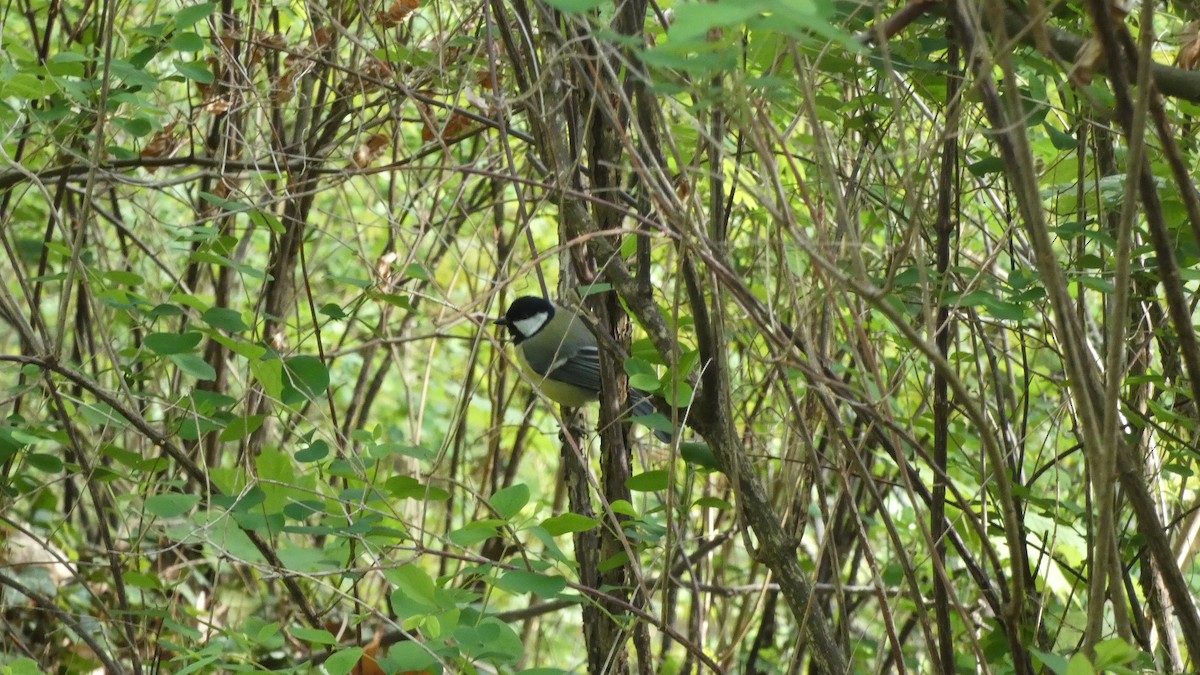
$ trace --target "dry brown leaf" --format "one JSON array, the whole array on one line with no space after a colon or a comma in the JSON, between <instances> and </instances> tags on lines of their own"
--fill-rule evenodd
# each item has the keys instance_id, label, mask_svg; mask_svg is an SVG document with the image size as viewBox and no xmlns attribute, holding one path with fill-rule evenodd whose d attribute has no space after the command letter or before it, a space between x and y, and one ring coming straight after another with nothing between
<instances>
[{"instance_id":1,"label":"dry brown leaf","mask_svg":"<svg viewBox=\"0 0 1200 675\"><path fill-rule=\"evenodd\" d=\"M295 80L296 74L296 69L289 69L280 76L276 81L272 89L272 101L276 104L282 104L288 102L295 96L296 90L296 84Z\"/></svg>"},{"instance_id":2,"label":"dry brown leaf","mask_svg":"<svg viewBox=\"0 0 1200 675\"><path fill-rule=\"evenodd\" d=\"M240 40L245 37L240 31L227 29L221 33L217 39L218 45L223 49L227 51L232 51Z\"/></svg>"},{"instance_id":3,"label":"dry brown leaf","mask_svg":"<svg viewBox=\"0 0 1200 675\"><path fill-rule=\"evenodd\" d=\"M471 126L472 120L461 112L455 111L441 128L435 128L431 127L428 120L422 130L422 139L426 142L432 141L436 138L441 138L443 141L452 139L460 135Z\"/></svg>"},{"instance_id":4,"label":"dry brown leaf","mask_svg":"<svg viewBox=\"0 0 1200 675\"><path fill-rule=\"evenodd\" d=\"M332 41L334 34L333 28L329 26L325 26L314 32L312 39L313 45L318 49L323 48L328 45Z\"/></svg>"},{"instance_id":5,"label":"dry brown leaf","mask_svg":"<svg viewBox=\"0 0 1200 675\"><path fill-rule=\"evenodd\" d=\"M219 199L224 200L228 199L233 190L233 184L228 177L222 177L212 189L212 194Z\"/></svg>"},{"instance_id":6,"label":"dry brown leaf","mask_svg":"<svg viewBox=\"0 0 1200 675\"><path fill-rule=\"evenodd\" d=\"M1176 66L1189 70L1194 69L1200 60L1200 21L1190 22L1180 35L1182 40L1174 62Z\"/></svg>"},{"instance_id":7,"label":"dry brown leaf","mask_svg":"<svg viewBox=\"0 0 1200 675\"><path fill-rule=\"evenodd\" d=\"M203 110L211 114L223 114L229 110L232 106L232 100L228 97L218 96L206 99L202 106Z\"/></svg>"},{"instance_id":8,"label":"dry brown leaf","mask_svg":"<svg viewBox=\"0 0 1200 675\"><path fill-rule=\"evenodd\" d=\"M685 175L681 173L673 177L673 184L677 197L682 201L686 200L691 193L691 184Z\"/></svg>"},{"instance_id":9,"label":"dry brown leaf","mask_svg":"<svg viewBox=\"0 0 1200 675\"><path fill-rule=\"evenodd\" d=\"M1090 84L1104 56L1102 47L1098 40L1091 38L1078 51L1075 58L1075 64L1068 75L1075 81L1081 84Z\"/></svg>"},{"instance_id":10,"label":"dry brown leaf","mask_svg":"<svg viewBox=\"0 0 1200 675\"><path fill-rule=\"evenodd\" d=\"M155 134L140 152L141 159L160 159L172 156L182 145L182 137L174 132L178 122L172 122ZM146 166L147 171L153 173L157 167L151 166Z\"/></svg>"},{"instance_id":11,"label":"dry brown leaf","mask_svg":"<svg viewBox=\"0 0 1200 675\"><path fill-rule=\"evenodd\" d=\"M202 100L206 100L214 95L214 91L218 88L215 84L220 82L223 76L223 72L221 62L216 55L211 55L206 58L206 63L214 77L213 83L196 83L197 89L201 96Z\"/></svg>"},{"instance_id":12,"label":"dry brown leaf","mask_svg":"<svg viewBox=\"0 0 1200 675\"><path fill-rule=\"evenodd\" d=\"M389 136L384 134L375 134L357 148L353 156L353 162L356 167L362 169L370 165L374 160L378 158L384 149L390 144L391 140Z\"/></svg>"},{"instance_id":13,"label":"dry brown leaf","mask_svg":"<svg viewBox=\"0 0 1200 675\"><path fill-rule=\"evenodd\" d=\"M376 657L382 642L383 632L378 630L371 641L367 644L363 646L363 655L358 663L352 672L355 675L387 675L377 662Z\"/></svg>"},{"instance_id":14,"label":"dry brown leaf","mask_svg":"<svg viewBox=\"0 0 1200 675\"><path fill-rule=\"evenodd\" d=\"M293 67L299 63L310 59L311 55L314 51L313 47L304 46L296 49L288 53L283 62L286 67Z\"/></svg>"},{"instance_id":15,"label":"dry brown leaf","mask_svg":"<svg viewBox=\"0 0 1200 675\"><path fill-rule=\"evenodd\" d=\"M357 73L354 77L354 89L361 93L367 93L379 89L383 83L390 81L393 77L394 72L388 63L374 56L368 56L362 63Z\"/></svg>"},{"instance_id":16,"label":"dry brown leaf","mask_svg":"<svg viewBox=\"0 0 1200 675\"><path fill-rule=\"evenodd\" d=\"M418 8L420 4L419 0L395 0L386 12L377 12L376 19L382 28L388 28L396 26L404 21Z\"/></svg>"},{"instance_id":17,"label":"dry brown leaf","mask_svg":"<svg viewBox=\"0 0 1200 675\"><path fill-rule=\"evenodd\" d=\"M256 34L255 39L251 47L247 59L247 66L251 67L262 61L268 53L272 53L282 51L287 45L283 36L278 33L272 33L260 32Z\"/></svg>"},{"instance_id":18,"label":"dry brown leaf","mask_svg":"<svg viewBox=\"0 0 1200 675\"><path fill-rule=\"evenodd\" d=\"M375 268L376 273L379 278L381 287L386 288L390 287L394 274L393 265L398 258L398 254L393 251L384 254L377 260Z\"/></svg>"}]
</instances>

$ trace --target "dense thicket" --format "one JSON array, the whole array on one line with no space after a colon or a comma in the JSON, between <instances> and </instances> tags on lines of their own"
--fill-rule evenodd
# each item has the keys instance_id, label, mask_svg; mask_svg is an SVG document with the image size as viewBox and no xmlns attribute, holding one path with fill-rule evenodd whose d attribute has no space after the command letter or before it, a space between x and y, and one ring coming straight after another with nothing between
<instances>
[{"instance_id":1,"label":"dense thicket","mask_svg":"<svg viewBox=\"0 0 1200 675\"><path fill-rule=\"evenodd\" d=\"M1199 12L1192 5L1006 4L998 0L862 4L829 0L376 2L18 0L3 7L0 65L0 670L7 672L537 672L645 673L1193 671L1200 649L1196 459L1200 353L1193 323L1200 282L1200 199L1194 186ZM602 340L603 401L584 411L557 410L530 390L490 319L522 294L547 294L581 309ZM654 395L661 418L682 430L668 446L621 420L626 382Z\"/></svg>"}]
</instances>

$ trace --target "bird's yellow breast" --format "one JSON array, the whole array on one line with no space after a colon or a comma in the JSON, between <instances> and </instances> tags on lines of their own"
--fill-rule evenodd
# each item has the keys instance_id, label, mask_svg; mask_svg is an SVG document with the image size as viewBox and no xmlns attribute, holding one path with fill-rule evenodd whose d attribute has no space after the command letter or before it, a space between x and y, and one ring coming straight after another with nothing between
<instances>
[{"instance_id":1,"label":"bird's yellow breast","mask_svg":"<svg viewBox=\"0 0 1200 675\"><path fill-rule=\"evenodd\" d=\"M517 346L514 350L519 364L535 387L548 398L561 405L569 407L580 407L598 399L598 393L588 391L582 388L549 378L535 371L529 364L521 347Z\"/></svg>"}]
</instances>

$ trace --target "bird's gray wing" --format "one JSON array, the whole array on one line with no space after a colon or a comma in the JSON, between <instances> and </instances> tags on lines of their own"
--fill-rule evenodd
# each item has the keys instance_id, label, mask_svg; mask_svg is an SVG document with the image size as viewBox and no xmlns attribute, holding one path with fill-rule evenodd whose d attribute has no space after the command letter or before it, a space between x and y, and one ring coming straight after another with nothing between
<instances>
[{"instance_id":1,"label":"bird's gray wing","mask_svg":"<svg viewBox=\"0 0 1200 675\"><path fill-rule=\"evenodd\" d=\"M546 375L547 379L563 382L572 385L594 392L599 392L601 379L600 374L599 352L595 346L585 346L568 355L559 355L550 366Z\"/></svg>"}]
</instances>

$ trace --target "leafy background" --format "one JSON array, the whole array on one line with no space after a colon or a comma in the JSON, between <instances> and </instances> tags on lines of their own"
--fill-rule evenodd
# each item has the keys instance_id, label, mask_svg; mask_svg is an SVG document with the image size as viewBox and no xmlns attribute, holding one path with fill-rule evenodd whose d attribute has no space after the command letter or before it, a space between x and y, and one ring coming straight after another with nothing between
<instances>
[{"instance_id":1,"label":"leafy background","mask_svg":"<svg viewBox=\"0 0 1200 675\"><path fill-rule=\"evenodd\" d=\"M1196 6L1145 2L1134 13L1100 3L741 1L292 2L16 2L3 6L0 69L0 321L0 622L3 672L757 672L1188 672L1200 652L1195 471L1200 359L1194 328L1200 207L1195 188ZM530 391L490 322L515 296L545 292L581 307L603 339L606 390L599 410L558 411ZM624 379L656 396L662 415L643 422L682 429L669 446L618 422Z\"/></svg>"}]
</instances>

